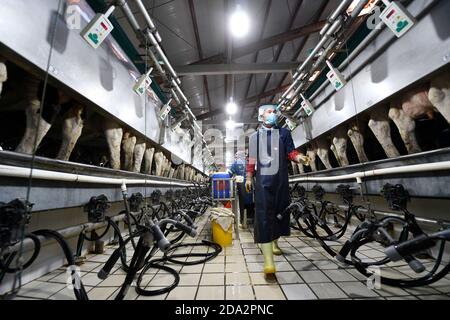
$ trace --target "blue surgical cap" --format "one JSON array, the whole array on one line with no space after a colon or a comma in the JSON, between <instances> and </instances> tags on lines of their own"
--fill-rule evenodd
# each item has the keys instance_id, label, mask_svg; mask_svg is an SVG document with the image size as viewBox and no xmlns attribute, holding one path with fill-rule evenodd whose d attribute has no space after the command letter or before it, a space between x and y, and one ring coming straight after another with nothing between
<instances>
[{"instance_id":1,"label":"blue surgical cap","mask_svg":"<svg viewBox=\"0 0 450 320\"><path fill-rule=\"evenodd\" d=\"M263 121L262 117L266 110L271 109L275 111L276 111L278 106L276 105L263 105L259 107L258 116L258 121L261 122Z\"/></svg>"}]
</instances>

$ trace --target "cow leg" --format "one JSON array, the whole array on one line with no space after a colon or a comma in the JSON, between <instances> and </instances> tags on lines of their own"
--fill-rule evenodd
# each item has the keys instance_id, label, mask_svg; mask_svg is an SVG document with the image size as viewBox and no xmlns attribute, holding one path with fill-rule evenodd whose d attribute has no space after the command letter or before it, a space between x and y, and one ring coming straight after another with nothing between
<instances>
[{"instance_id":1,"label":"cow leg","mask_svg":"<svg viewBox=\"0 0 450 320\"><path fill-rule=\"evenodd\" d=\"M152 167L155 150L154 148L148 148L145 152L144 157L145 161L144 168L144 173L150 175L152 174L151 169L152 171Z\"/></svg>"},{"instance_id":2,"label":"cow leg","mask_svg":"<svg viewBox=\"0 0 450 320\"><path fill-rule=\"evenodd\" d=\"M162 152L156 152L154 156L155 162L155 169L156 167L155 175L157 176L161 176L162 174L163 167L164 163L163 155Z\"/></svg>"},{"instance_id":3,"label":"cow leg","mask_svg":"<svg viewBox=\"0 0 450 320\"><path fill-rule=\"evenodd\" d=\"M347 133L356 151L360 163L364 163L369 161L367 156L365 152L363 144L364 144L364 138L362 134L356 125L354 125L349 129Z\"/></svg>"},{"instance_id":4,"label":"cow leg","mask_svg":"<svg viewBox=\"0 0 450 320\"><path fill-rule=\"evenodd\" d=\"M31 154L37 149L45 135L46 135L51 127L51 123L48 122L42 118L40 112L40 108L41 102L35 98L34 100L30 101L25 111L26 115L26 129L21 141L17 147L15 151L20 153Z\"/></svg>"},{"instance_id":5,"label":"cow leg","mask_svg":"<svg viewBox=\"0 0 450 320\"><path fill-rule=\"evenodd\" d=\"M433 105L429 98L429 93L430 89L429 85L426 84L415 88L403 94L401 98L393 101L391 105L400 106L407 116L413 119L417 119L426 115L429 119L433 119L435 110Z\"/></svg>"},{"instance_id":6,"label":"cow leg","mask_svg":"<svg viewBox=\"0 0 450 320\"><path fill-rule=\"evenodd\" d=\"M126 171L132 171L133 167L133 161L134 151L136 143L136 137L131 134L132 133L126 132L125 132L123 136L122 145L123 154L123 158L122 169Z\"/></svg>"},{"instance_id":7,"label":"cow leg","mask_svg":"<svg viewBox=\"0 0 450 320\"><path fill-rule=\"evenodd\" d=\"M181 180L185 180L185 171L186 169L184 163L181 167L180 178Z\"/></svg>"},{"instance_id":8,"label":"cow leg","mask_svg":"<svg viewBox=\"0 0 450 320\"><path fill-rule=\"evenodd\" d=\"M316 153L315 151L310 149L311 150L307 150L307 154L306 155L311 159L310 164L311 169L314 173L315 172L317 171L316 160Z\"/></svg>"},{"instance_id":9,"label":"cow leg","mask_svg":"<svg viewBox=\"0 0 450 320\"><path fill-rule=\"evenodd\" d=\"M304 165L301 163L297 163L297 166L299 174L301 174L305 173Z\"/></svg>"},{"instance_id":10,"label":"cow leg","mask_svg":"<svg viewBox=\"0 0 450 320\"><path fill-rule=\"evenodd\" d=\"M292 167L293 171L293 175L297 175L298 174L298 170L297 163L293 162L291 162Z\"/></svg>"},{"instance_id":11,"label":"cow leg","mask_svg":"<svg viewBox=\"0 0 450 320\"><path fill-rule=\"evenodd\" d=\"M332 169L332 167L329 160L329 152L328 154L329 148L324 141L318 141L316 150L317 154L324 165L326 169Z\"/></svg>"},{"instance_id":12,"label":"cow leg","mask_svg":"<svg viewBox=\"0 0 450 320\"><path fill-rule=\"evenodd\" d=\"M434 107L440 112L450 125L450 73L446 73L438 77L431 82L431 87L428 94L429 99Z\"/></svg>"},{"instance_id":13,"label":"cow leg","mask_svg":"<svg viewBox=\"0 0 450 320\"><path fill-rule=\"evenodd\" d=\"M333 149L332 149L340 166L344 167L349 165L349 162L346 151L347 149L347 140L348 138L343 128L336 131L335 137L333 139Z\"/></svg>"},{"instance_id":14,"label":"cow leg","mask_svg":"<svg viewBox=\"0 0 450 320\"><path fill-rule=\"evenodd\" d=\"M62 128L62 143L57 156L57 159L61 160L68 161L73 150L82 132L84 124L83 120L81 116L84 108L81 104L74 104L70 109L64 116Z\"/></svg>"},{"instance_id":15,"label":"cow leg","mask_svg":"<svg viewBox=\"0 0 450 320\"><path fill-rule=\"evenodd\" d=\"M172 178L174 177L175 169L172 167L171 166L169 173L169 178L173 179Z\"/></svg>"},{"instance_id":16,"label":"cow leg","mask_svg":"<svg viewBox=\"0 0 450 320\"><path fill-rule=\"evenodd\" d=\"M409 154L418 153L422 151L417 141L415 133L415 121L411 118L400 108L392 107L389 111L389 117L393 120L399 131L403 141Z\"/></svg>"},{"instance_id":17,"label":"cow leg","mask_svg":"<svg viewBox=\"0 0 450 320\"><path fill-rule=\"evenodd\" d=\"M144 140L140 138L138 138L134 149L134 159L132 171L135 172L140 173L145 152L146 152L146 144Z\"/></svg>"},{"instance_id":18,"label":"cow leg","mask_svg":"<svg viewBox=\"0 0 450 320\"><path fill-rule=\"evenodd\" d=\"M163 173L163 177L168 177L169 167L169 163L168 159L164 156L164 162Z\"/></svg>"},{"instance_id":19,"label":"cow leg","mask_svg":"<svg viewBox=\"0 0 450 320\"><path fill-rule=\"evenodd\" d=\"M183 180L186 180L187 181L189 173L189 167L185 167L184 173Z\"/></svg>"},{"instance_id":20,"label":"cow leg","mask_svg":"<svg viewBox=\"0 0 450 320\"><path fill-rule=\"evenodd\" d=\"M172 163L168 158L167 161L167 172L166 176L169 178L170 176L170 172L172 167Z\"/></svg>"},{"instance_id":21,"label":"cow leg","mask_svg":"<svg viewBox=\"0 0 450 320\"><path fill-rule=\"evenodd\" d=\"M179 166L174 169L173 178L176 179L178 178L179 168Z\"/></svg>"},{"instance_id":22,"label":"cow leg","mask_svg":"<svg viewBox=\"0 0 450 320\"><path fill-rule=\"evenodd\" d=\"M341 166L341 164L338 153L337 152L335 145L332 143L330 147L330 149L333 153L337 161L339 166Z\"/></svg>"},{"instance_id":23,"label":"cow leg","mask_svg":"<svg viewBox=\"0 0 450 320\"><path fill-rule=\"evenodd\" d=\"M370 118L368 125L371 130L384 150L388 158L395 158L400 156L399 152L395 146L392 141L388 114L384 108L379 108L371 113Z\"/></svg>"},{"instance_id":24,"label":"cow leg","mask_svg":"<svg viewBox=\"0 0 450 320\"><path fill-rule=\"evenodd\" d=\"M111 120L105 119L104 126L104 132L107 142L109 148L111 168L116 170L120 170L121 166L120 156L121 152L121 145L123 134L123 129L115 122Z\"/></svg>"},{"instance_id":25,"label":"cow leg","mask_svg":"<svg viewBox=\"0 0 450 320\"><path fill-rule=\"evenodd\" d=\"M3 83L7 81L7 69L5 64L3 60L0 57L0 97L2 92Z\"/></svg>"}]
</instances>

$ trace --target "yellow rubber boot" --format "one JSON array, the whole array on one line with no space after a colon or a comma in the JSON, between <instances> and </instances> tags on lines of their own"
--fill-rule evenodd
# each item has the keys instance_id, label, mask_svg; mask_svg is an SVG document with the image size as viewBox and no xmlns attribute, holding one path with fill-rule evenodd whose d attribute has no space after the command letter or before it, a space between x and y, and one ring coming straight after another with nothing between
<instances>
[{"instance_id":1,"label":"yellow rubber boot","mask_svg":"<svg viewBox=\"0 0 450 320\"><path fill-rule=\"evenodd\" d=\"M267 243L261 244L261 248L264 258L264 274L267 275L272 275L276 273L275 266L273 256L273 246L271 242Z\"/></svg>"},{"instance_id":2,"label":"yellow rubber boot","mask_svg":"<svg viewBox=\"0 0 450 320\"><path fill-rule=\"evenodd\" d=\"M278 240L274 240L272 243L273 247L273 254L276 255L282 255L282 252L278 245Z\"/></svg>"}]
</instances>

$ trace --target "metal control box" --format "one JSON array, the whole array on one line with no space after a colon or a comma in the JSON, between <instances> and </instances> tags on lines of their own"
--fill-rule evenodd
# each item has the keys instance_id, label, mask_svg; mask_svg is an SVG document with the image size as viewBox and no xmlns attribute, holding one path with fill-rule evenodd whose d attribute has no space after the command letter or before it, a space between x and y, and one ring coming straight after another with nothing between
<instances>
[{"instance_id":1,"label":"metal control box","mask_svg":"<svg viewBox=\"0 0 450 320\"><path fill-rule=\"evenodd\" d=\"M414 26L416 20L401 3L393 2L381 13L380 18L389 28L396 36L400 38L402 36L409 30Z\"/></svg>"},{"instance_id":2,"label":"metal control box","mask_svg":"<svg viewBox=\"0 0 450 320\"><path fill-rule=\"evenodd\" d=\"M312 115L313 114L315 110L313 106L307 99L303 100L301 104L301 108L303 109L305 113L308 117Z\"/></svg>"},{"instance_id":3,"label":"metal control box","mask_svg":"<svg viewBox=\"0 0 450 320\"><path fill-rule=\"evenodd\" d=\"M113 26L106 16L102 14L97 14L91 21L83 30L81 33L82 37L86 40L87 43L95 49L97 49L103 42L112 31L114 28Z\"/></svg>"}]
</instances>

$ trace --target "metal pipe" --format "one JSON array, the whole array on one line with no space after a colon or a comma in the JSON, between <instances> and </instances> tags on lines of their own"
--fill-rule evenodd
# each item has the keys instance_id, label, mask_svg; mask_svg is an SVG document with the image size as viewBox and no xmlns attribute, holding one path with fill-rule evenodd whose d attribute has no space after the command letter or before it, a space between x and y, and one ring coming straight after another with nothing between
<instances>
[{"instance_id":1,"label":"metal pipe","mask_svg":"<svg viewBox=\"0 0 450 320\"><path fill-rule=\"evenodd\" d=\"M318 60L314 64L311 69L308 73L313 74L322 64L327 57L329 52L335 47L338 41L336 37L327 47ZM345 23L350 26L359 15L369 1L367 0L361 0L356 7L352 12L350 19ZM343 21L343 17L339 15L339 18L333 23L332 27L328 29L325 35L322 39L328 40L334 33L338 31L338 28L342 25ZM292 97L296 96L301 89L302 86L299 86ZM302 70L298 70L299 74Z\"/></svg>"},{"instance_id":2,"label":"metal pipe","mask_svg":"<svg viewBox=\"0 0 450 320\"><path fill-rule=\"evenodd\" d=\"M143 185L174 186L184 187L193 186L192 184L180 181L168 181L157 179L154 177L147 179L128 179L112 178L92 176L83 175L75 173L67 173L45 170L20 167L5 165L0 165L0 176L20 178L29 178L41 180L61 181L83 183L90 183L114 185L121 185L124 183L128 184Z\"/></svg>"},{"instance_id":3,"label":"metal pipe","mask_svg":"<svg viewBox=\"0 0 450 320\"><path fill-rule=\"evenodd\" d=\"M134 30L138 38L141 39L143 35L142 30L138 22L128 4L125 0L116 0L116 4L121 7L127 20L131 26ZM154 54L151 50L148 50L148 54L153 62L159 73L166 79L167 79L166 73L165 72L162 68L158 60Z\"/></svg>"},{"instance_id":4,"label":"metal pipe","mask_svg":"<svg viewBox=\"0 0 450 320\"><path fill-rule=\"evenodd\" d=\"M166 67L167 67L169 71L173 78L178 79L178 77L175 71L171 65L169 61L158 42L152 32L148 29L147 30L146 34L151 43L155 48L158 54L163 61L165 66Z\"/></svg>"},{"instance_id":5,"label":"metal pipe","mask_svg":"<svg viewBox=\"0 0 450 320\"><path fill-rule=\"evenodd\" d=\"M322 29L319 34L322 36L327 32L329 28L334 22L341 14L345 10L347 9L352 2L354 0L343 0L338 7L331 15L326 24Z\"/></svg>"},{"instance_id":6,"label":"metal pipe","mask_svg":"<svg viewBox=\"0 0 450 320\"><path fill-rule=\"evenodd\" d=\"M135 2L137 6L144 18L146 22L152 30L152 31L156 30L156 27L146 9L144 5L141 0L135 0Z\"/></svg>"},{"instance_id":7,"label":"metal pipe","mask_svg":"<svg viewBox=\"0 0 450 320\"><path fill-rule=\"evenodd\" d=\"M189 106L189 102L179 86L181 81L169 61L163 50L159 44L161 42L161 38L151 18L141 0L135 0L139 10L143 16L149 28L147 28L144 34L150 42L155 48L160 58L162 59L165 66L173 78L171 82L173 86L185 102L185 107L191 115L195 122L196 118ZM130 24L136 32L140 40L142 40L142 30L133 13L130 9L126 0L116 0L117 4L121 7ZM166 74L162 68L153 52L149 49L149 55L156 67L163 77L167 79ZM172 88L171 90L172 95L179 105L181 104L179 99Z\"/></svg>"},{"instance_id":8,"label":"metal pipe","mask_svg":"<svg viewBox=\"0 0 450 320\"><path fill-rule=\"evenodd\" d=\"M135 31L137 33L141 32L141 29L139 24L128 4L125 0L116 0L115 2L118 7L119 5L124 13L127 20ZM139 38L141 35L140 33Z\"/></svg>"},{"instance_id":9,"label":"metal pipe","mask_svg":"<svg viewBox=\"0 0 450 320\"><path fill-rule=\"evenodd\" d=\"M319 182L334 181L350 180L354 179L358 180L363 178L386 175L393 174L401 174L414 173L434 171L443 171L450 170L450 161L445 161L441 162L429 163L413 165L396 167L391 168L377 169L349 174L336 176L322 177L308 177L310 176L303 177L291 178L290 183L302 182L315 181Z\"/></svg>"},{"instance_id":10,"label":"metal pipe","mask_svg":"<svg viewBox=\"0 0 450 320\"><path fill-rule=\"evenodd\" d=\"M108 222L101 222L99 223L86 223L75 226L68 227L57 231L59 233L65 238L70 238L79 235L82 231L88 232L106 227ZM34 242L30 239L25 239L23 242L23 250L24 252L32 250L34 247ZM19 243L7 248L4 253L6 254L18 251L19 249L20 243ZM42 243L48 244L54 241L54 240L42 236L38 236L40 242L43 247ZM113 217L111 219L116 222L122 222L125 218L125 214L121 214Z\"/></svg>"},{"instance_id":11,"label":"metal pipe","mask_svg":"<svg viewBox=\"0 0 450 320\"><path fill-rule=\"evenodd\" d=\"M424 218L416 217L415 219L419 222L424 224L437 225L450 226L450 221L441 220L437 220ZM404 218L404 215L398 214L398 213L382 211L378 210L371 210L372 213L376 215L383 216L387 216L400 218ZM356 210L360 213L366 214L369 213L369 210L365 208L359 208ZM336 207L341 209L344 210L348 210L349 207L346 205L336 205ZM321 202L319 201L312 201L316 204L321 204Z\"/></svg>"},{"instance_id":12,"label":"metal pipe","mask_svg":"<svg viewBox=\"0 0 450 320\"><path fill-rule=\"evenodd\" d=\"M306 68L315 56L319 51L325 44L329 39L338 29L342 23L344 18L340 17L339 17L328 30L325 35L324 35L316 46L311 53L303 63L297 70L297 73L300 75L302 71ZM280 100L286 98L289 93L297 84L300 80L298 76L289 87L283 94L280 99Z\"/></svg>"},{"instance_id":13,"label":"metal pipe","mask_svg":"<svg viewBox=\"0 0 450 320\"><path fill-rule=\"evenodd\" d=\"M294 81L293 83L282 96L282 99L287 97L289 93L295 86L300 80L299 77L300 74L322 47L338 29L344 21L343 17L340 15L348 6L350 1L343 1L336 11L334 12L326 26L322 29L321 33L322 37L319 43L314 49L309 56L305 61L298 69L296 73L297 77L294 77ZM331 51L338 41L335 38L328 46L326 50L322 54L318 61L317 61L309 72L311 74L321 65L328 54L330 50ZM353 11L351 17L346 23L346 24L350 25L358 16L368 2L368 0L361 0ZM298 91L298 87L296 91Z\"/></svg>"},{"instance_id":14,"label":"metal pipe","mask_svg":"<svg viewBox=\"0 0 450 320\"><path fill-rule=\"evenodd\" d=\"M182 103L181 102L178 96L173 88L171 88L170 91L172 96L175 100L178 105Z\"/></svg>"},{"instance_id":15,"label":"metal pipe","mask_svg":"<svg viewBox=\"0 0 450 320\"><path fill-rule=\"evenodd\" d=\"M158 71L163 77L166 81L167 80L167 76L165 71L162 68L158 60L152 50L147 50L147 52L149 55L151 59L154 63L154 64Z\"/></svg>"}]
</instances>

